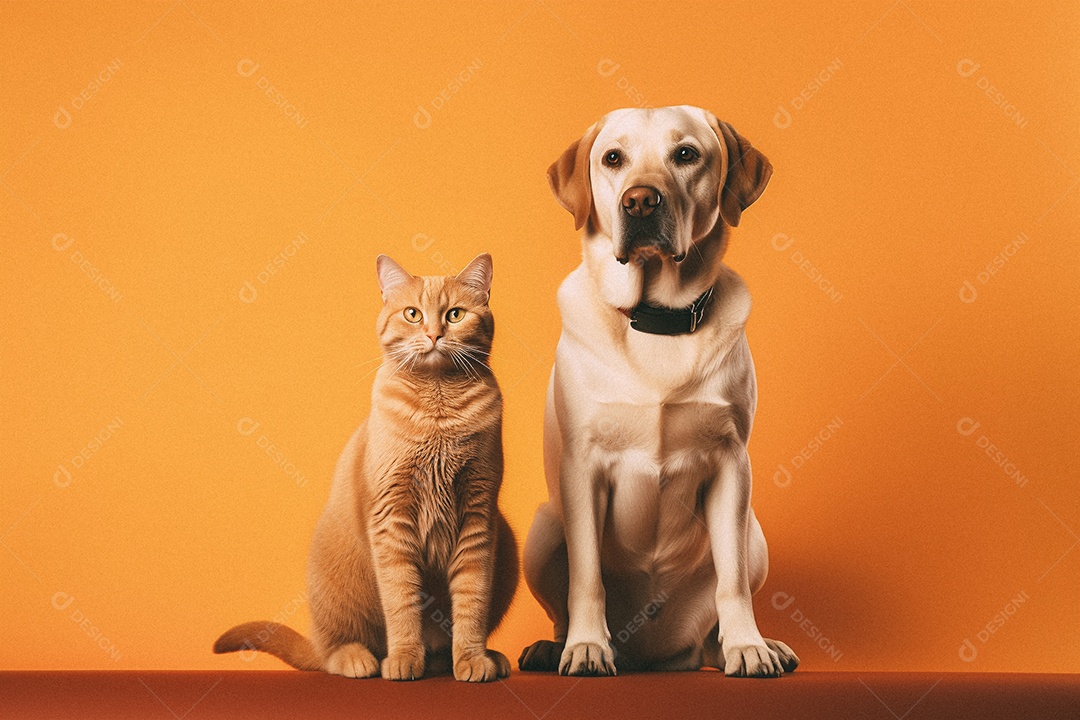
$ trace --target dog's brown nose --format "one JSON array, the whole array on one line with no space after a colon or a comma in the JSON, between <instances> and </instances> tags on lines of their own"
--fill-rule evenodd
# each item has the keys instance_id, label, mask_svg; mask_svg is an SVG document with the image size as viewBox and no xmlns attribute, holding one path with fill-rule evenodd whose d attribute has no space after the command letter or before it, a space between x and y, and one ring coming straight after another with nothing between
<instances>
[{"instance_id":1,"label":"dog's brown nose","mask_svg":"<svg viewBox=\"0 0 1080 720\"><path fill-rule=\"evenodd\" d=\"M657 189L649 186L637 186L629 189L622 195L622 205L626 213L632 217L648 217L661 202L661 195Z\"/></svg>"}]
</instances>

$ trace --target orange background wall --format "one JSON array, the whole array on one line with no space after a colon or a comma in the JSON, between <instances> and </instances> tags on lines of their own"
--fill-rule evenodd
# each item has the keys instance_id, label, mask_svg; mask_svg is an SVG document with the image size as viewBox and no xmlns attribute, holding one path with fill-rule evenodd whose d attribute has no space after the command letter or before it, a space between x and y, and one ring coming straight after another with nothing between
<instances>
[{"instance_id":1,"label":"orange background wall","mask_svg":"<svg viewBox=\"0 0 1080 720\"><path fill-rule=\"evenodd\" d=\"M710 108L752 141L776 166L773 182L734 235L727 262L746 278L756 301L748 330L762 395L752 445L755 507L771 544L772 573L755 606L763 632L788 641L815 670L1080 671L1080 489L1077 484L1080 147L1080 5L889 0L855 3L703 3L677 10L656 2L592 7L565 1L311 6L178 1L118 4L0 3L0 225L3 235L0 499L0 668L280 668L277 660L212 656L211 640L236 621L279 616L306 630L305 556L336 457L366 411L377 357L375 255L386 251L417 274L441 274L488 250L495 256L496 370L505 393L508 465L502 502L521 538L545 492L541 468L542 400L559 330L554 291L580 255L571 219L547 192L545 167L600 114L620 106L689 103ZM511 655L551 629L525 588L492 644Z\"/></svg>"}]
</instances>

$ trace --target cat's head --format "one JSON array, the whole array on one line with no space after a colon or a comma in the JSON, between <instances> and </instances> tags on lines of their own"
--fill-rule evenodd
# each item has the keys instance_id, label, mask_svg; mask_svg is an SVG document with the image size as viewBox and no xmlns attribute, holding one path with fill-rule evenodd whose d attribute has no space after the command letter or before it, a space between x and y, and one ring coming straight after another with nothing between
<instances>
[{"instance_id":1,"label":"cat's head","mask_svg":"<svg viewBox=\"0 0 1080 720\"><path fill-rule=\"evenodd\" d=\"M422 373L439 372L473 376L486 371L494 332L493 316L488 306L492 276L492 259L487 253L477 256L456 276L413 276L385 254L377 258L377 273L384 304L378 320L378 334L385 358L405 370Z\"/></svg>"}]
</instances>

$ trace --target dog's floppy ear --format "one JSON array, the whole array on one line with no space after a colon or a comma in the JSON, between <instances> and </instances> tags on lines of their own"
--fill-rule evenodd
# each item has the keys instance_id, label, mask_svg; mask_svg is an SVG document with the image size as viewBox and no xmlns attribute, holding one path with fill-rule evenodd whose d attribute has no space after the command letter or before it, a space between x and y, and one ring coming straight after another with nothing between
<instances>
[{"instance_id":1,"label":"dog's floppy ear","mask_svg":"<svg viewBox=\"0 0 1080 720\"><path fill-rule=\"evenodd\" d=\"M588 129L583 137L571 144L549 168L547 174L549 184L554 195L560 204L575 217L575 229L580 229L586 222L592 210L592 197L589 164L590 153L602 123L598 121Z\"/></svg>"},{"instance_id":2,"label":"dog's floppy ear","mask_svg":"<svg viewBox=\"0 0 1080 720\"><path fill-rule=\"evenodd\" d=\"M709 112L709 121L717 135L726 154L726 175L722 180L719 191L720 214L731 227L738 226L743 211L759 198L764 190L772 174L773 168L768 159L727 123L719 120Z\"/></svg>"}]
</instances>

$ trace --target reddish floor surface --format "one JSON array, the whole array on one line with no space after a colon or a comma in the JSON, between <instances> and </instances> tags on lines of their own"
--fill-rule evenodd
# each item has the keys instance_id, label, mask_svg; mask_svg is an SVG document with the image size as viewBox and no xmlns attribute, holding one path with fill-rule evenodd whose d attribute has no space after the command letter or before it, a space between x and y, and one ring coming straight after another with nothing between
<instances>
[{"instance_id":1,"label":"reddish floor surface","mask_svg":"<svg viewBox=\"0 0 1080 720\"><path fill-rule=\"evenodd\" d=\"M246 717L265 718L443 718L553 720L564 718L698 717L737 718L843 718L881 720L1036 718L1040 720L1080 719L1080 675L876 673L795 673L776 680L729 679L716 672L626 675L615 678L565 678L548 674L515 674L507 680L481 686L437 678L408 683L393 683L381 680L348 680L319 673L283 672L0 672L0 718L122 718L193 720Z\"/></svg>"}]
</instances>

